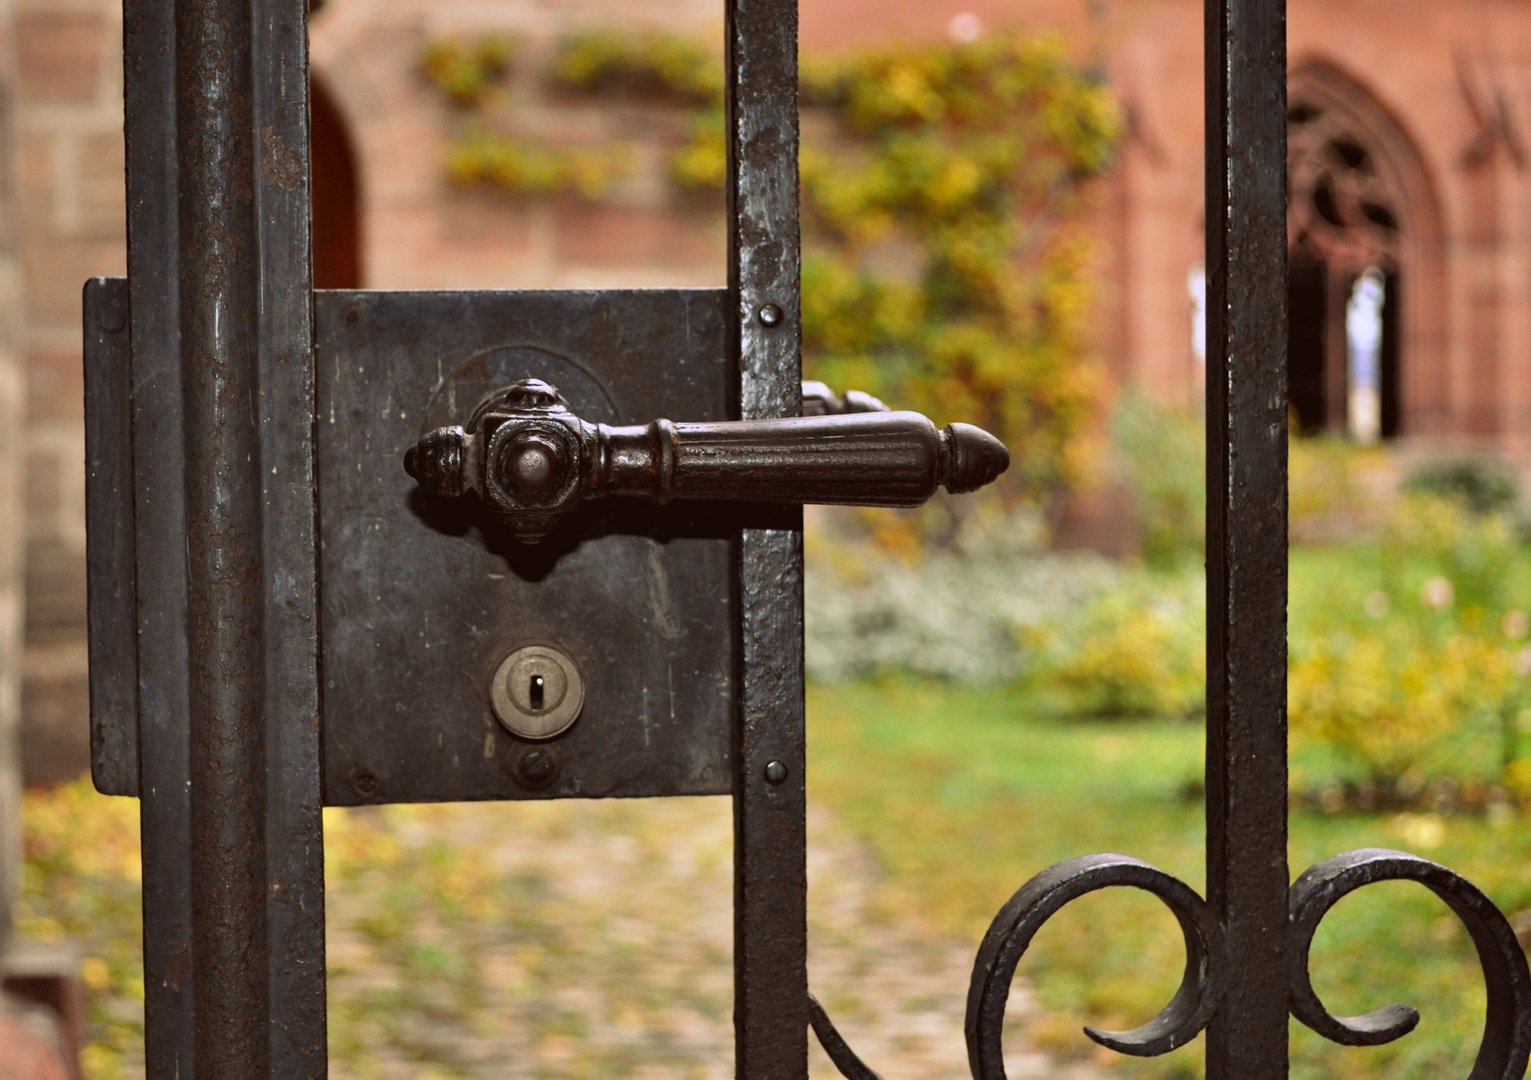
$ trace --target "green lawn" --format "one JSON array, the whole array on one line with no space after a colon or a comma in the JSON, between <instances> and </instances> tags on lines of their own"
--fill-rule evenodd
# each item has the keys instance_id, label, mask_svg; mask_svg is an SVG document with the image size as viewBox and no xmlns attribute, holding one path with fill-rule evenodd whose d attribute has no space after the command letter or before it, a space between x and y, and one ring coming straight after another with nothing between
<instances>
[{"instance_id":1,"label":"green lawn","mask_svg":"<svg viewBox=\"0 0 1531 1080\"><path fill-rule=\"evenodd\" d=\"M1008 895L1042 867L1075 855L1111 851L1137 856L1203 888L1202 727L1171 721L1091 722L1046 717L1034 696L1017 689L960 689L908 680L812 689L809 700L810 795L834 808L869 844L887 870L886 903L927 918L931 929L977 940ZM1418 1005L1424 1017L1416 1032L1385 1048L1337 1048L1293 1023L1293 1078L1443 1078L1468 1075L1482 1023L1483 989L1471 941L1445 906L1418 886L1388 882L1343 900L1320 930L1313 953L1314 986L1335 1014L1355 1014L1395 1001ZM1115 890L1084 898L1053 918L1023 964L1052 1014L1030 1033L1055 1052L1089 1054L1095 1049L1078 1030L1084 1022L1123 1028L1145 1020L1172 995L1184 963L1174 918L1147 894ZM1531 822L1522 816L1442 817L1427 814L1335 815L1298 811L1291 818L1290 860L1293 876L1322 858L1355 847L1382 846L1417 852L1466 874L1510 912L1531 907ZM1126 1076L1200 1076L1200 1043L1151 1062L1118 1059Z\"/></svg>"}]
</instances>

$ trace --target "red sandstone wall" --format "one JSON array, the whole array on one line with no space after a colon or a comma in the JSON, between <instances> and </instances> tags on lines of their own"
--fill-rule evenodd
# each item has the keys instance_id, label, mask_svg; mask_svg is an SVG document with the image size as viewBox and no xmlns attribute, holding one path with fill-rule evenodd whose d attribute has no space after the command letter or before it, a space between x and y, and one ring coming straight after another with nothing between
<instances>
[{"instance_id":1,"label":"red sandstone wall","mask_svg":"<svg viewBox=\"0 0 1531 1080\"><path fill-rule=\"evenodd\" d=\"M1290 0L1290 42L1294 64L1321 59L1343 72L1394 122L1425 180L1417 220L1434 222L1433 263L1416 273L1404 362L1409 430L1433 441L1492 441L1531 461L1530 131L1531 7L1517 0ZM569 24L663 22L697 34L721 33L721 6L711 0L330 0L313 27L313 59L350 127L360 173L364 284L387 288L717 285L725 278L720 209L678 201L661 179L661 155L653 153L605 205L520 201L450 189L439 167L450 116L416 70L423 43L441 32L510 31L527 41L533 65ZM84 278L124 270L119 7L115 0L17 0L17 140L27 367L27 634L24 697L33 776L84 765L83 447L80 398L78 296ZM1201 380L1191 350L1186 276L1201 250L1201 5L1199 0L803 0L804 45L825 50L902 36L940 37L960 11L991 25L1065 32L1083 61L1099 65L1120 95L1129 123L1119 172L1100 190L1099 224L1105 240L1100 349L1113 368L1171 402L1194 405ZM528 76L514 87L527 132L605 139L624 121L601 109L542 101ZM40 751L73 745L75 757L49 763Z\"/></svg>"}]
</instances>

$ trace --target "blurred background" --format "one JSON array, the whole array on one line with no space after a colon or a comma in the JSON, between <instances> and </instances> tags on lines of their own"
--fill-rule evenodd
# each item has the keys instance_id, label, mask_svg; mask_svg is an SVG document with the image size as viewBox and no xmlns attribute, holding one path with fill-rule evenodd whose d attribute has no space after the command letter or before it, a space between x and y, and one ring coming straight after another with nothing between
<instances>
[{"instance_id":1,"label":"blurred background","mask_svg":"<svg viewBox=\"0 0 1531 1080\"><path fill-rule=\"evenodd\" d=\"M805 376L999 433L1017 462L995 493L908 513L816 510L808 514L812 983L852 1043L889 1080L966 1076L960 1021L973 948L996 909L1028 876L1061 857L1112 849L1147 859L1199 886L1202 874L1204 312L1201 4L1194 0L801 0ZM1531 939L1531 545L1531 206L1524 117L1531 109L1531 11L1515 0L1289 0L1292 872L1352 846L1402 847L1448 863L1483 886ZM312 24L314 269L319 288L719 287L725 283L721 8L711 0L315 0ZM110 0L13 0L0 5L0 110L8 127L0 202L0 733L19 729L20 762L0 761L0 799L25 782L22 861L0 854L0 884L16 892L0 1040L36 1048L36 1076L142 1076L136 803L94 795L88 782L80 288L86 277L125 272L120 11ZM327 812L332 1074L338 1077L728 1076L731 1072L730 808L724 800L409 808ZM1341 903L1314 946L1315 985L1336 1014L1407 1000L1425 1012L1419 1031L1388 1047L1345 1051L1294 1027L1294 1078L1466 1076L1482 1029L1483 991L1470 940L1448 910L1423 890L1390 883ZM1182 963L1174 919L1147 896L1082 900L1051 922L1023 967L1008 1028L1011 1077L1200 1076L1199 1044L1147 1063L1096 1052L1078 1028L1141 1023L1174 993Z\"/></svg>"}]
</instances>

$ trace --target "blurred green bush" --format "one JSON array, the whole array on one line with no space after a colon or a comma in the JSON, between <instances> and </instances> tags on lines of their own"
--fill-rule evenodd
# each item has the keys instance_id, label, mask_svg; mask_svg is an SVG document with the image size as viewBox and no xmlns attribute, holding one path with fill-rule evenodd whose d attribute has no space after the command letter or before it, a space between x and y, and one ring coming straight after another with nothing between
<instances>
[{"instance_id":1,"label":"blurred green bush","mask_svg":"<svg viewBox=\"0 0 1531 1080\"><path fill-rule=\"evenodd\" d=\"M1205 609L1203 585L1198 577L1139 574L1104 594L1079 617L1058 627L1059 639L1034 668L1037 681L1062 693L1061 708L1072 715L1108 718L1192 717L1205 711Z\"/></svg>"},{"instance_id":2,"label":"blurred green bush","mask_svg":"<svg viewBox=\"0 0 1531 1080\"><path fill-rule=\"evenodd\" d=\"M1353 545L1348 557L1309 564L1308 581L1294 578L1288 715L1295 747L1322 746L1356 769L1378 803L1399 806L1415 800L1431 783L1503 783L1510 780L1517 752L1514 727L1527 687L1527 621L1524 584L1525 556L1505 515L1473 513L1466 500L1411 493L1397 500L1376 540Z\"/></svg>"},{"instance_id":3,"label":"blurred green bush","mask_svg":"<svg viewBox=\"0 0 1531 1080\"><path fill-rule=\"evenodd\" d=\"M1391 454L1381 446L1364 447L1339 437L1325 435L1314 437L1293 437L1289 448L1289 532L1293 544L1358 542L1374 537L1383 524L1398 485L1396 464Z\"/></svg>"},{"instance_id":4,"label":"blurred green bush","mask_svg":"<svg viewBox=\"0 0 1531 1080\"><path fill-rule=\"evenodd\" d=\"M1152 567L1169 569L1200 561L1205 535L1205 436L1202 418L1185 410L1168 407L1154 401L1130 384L1119 394L1110 418L1115 467L1130 486L1141 536L1143 559Z\"/></svg>"},{"instance_id":5,"label":"blurred green bush","mask_svg":"<svg viewBox=\"0 0 1531 1080\"><path fill-rule=\"evenodd\" d=\"M1512 466L1500 459L1482 455L1438 459L1421 464L1412 471L1405 483L1405 489L1414 493L1432 495L1457 501L1475 513L1484 514L1509 510L1517 501L1520 495L1518 478Z\"/></svg>"}]
</instances>

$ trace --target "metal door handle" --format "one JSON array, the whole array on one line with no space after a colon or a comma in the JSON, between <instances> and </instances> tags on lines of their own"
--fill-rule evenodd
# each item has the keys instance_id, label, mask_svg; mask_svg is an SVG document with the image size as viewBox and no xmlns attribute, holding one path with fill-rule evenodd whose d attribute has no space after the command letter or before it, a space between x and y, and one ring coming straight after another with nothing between
<instances>
[{"instance_id":1,"label":"metal door handle","mask_svg":"<svg viewBox=\"0 0 1531 1080\"><path fill-rule=\"evenodd\" d=\"M840 399L818 383L820 415L753 421L676 423L663 419L644 425L614 427L586 422L570 412L555 387L530 378L510 385L481 405L467 425L430 430L405 454L404 469L430 494L453 497L475 491L487 508L505 518L516 538L529 544L543 539L560 518L585 501L610 496L638 496L662 503L682 499L909 507L923 504L941 485L953 493L971 492L989 483L1009 467L1009 452L995 437L974 426L954 423L941 430L920 413L883 411L874 397L852 393Z\"/></svg>"}]
</instances>

